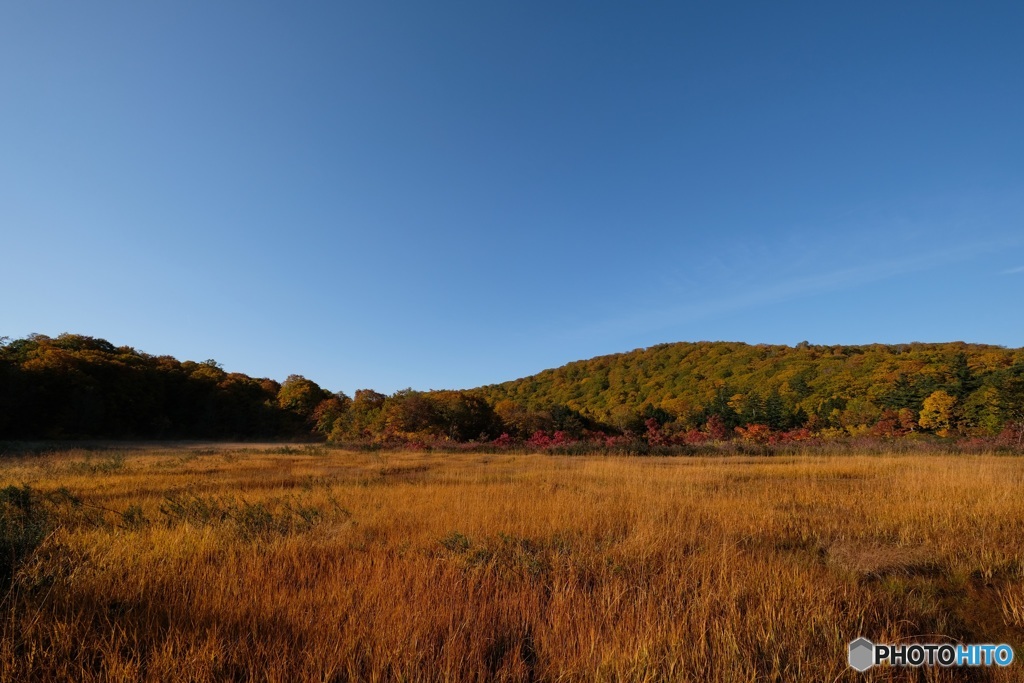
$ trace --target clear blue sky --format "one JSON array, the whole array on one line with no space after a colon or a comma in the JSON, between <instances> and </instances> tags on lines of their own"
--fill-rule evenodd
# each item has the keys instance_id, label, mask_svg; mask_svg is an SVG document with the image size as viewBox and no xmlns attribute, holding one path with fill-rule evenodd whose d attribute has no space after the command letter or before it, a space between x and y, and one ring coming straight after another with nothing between
<instances>
[{"instance_id":1,"label":"clear blue sky","mask_svg":"<svg viewBox=\"0 0 1024 683\"><path fill-rule=\"evenodd\" d=\"M669 341L724 340L796 344L959 340L1024 347L1024 3L900 3L220 2L9 2L0 9L0 335L80 333L183 359L217 359L229 370L279 379L300 372L331 390L470 387L519 377L570 361Z\"/></svg>"}]
</instances>

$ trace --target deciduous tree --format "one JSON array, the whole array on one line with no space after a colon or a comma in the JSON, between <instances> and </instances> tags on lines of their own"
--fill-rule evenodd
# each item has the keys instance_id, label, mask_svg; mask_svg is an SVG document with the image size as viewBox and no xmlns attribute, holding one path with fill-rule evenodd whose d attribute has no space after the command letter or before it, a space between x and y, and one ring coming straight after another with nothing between
<instances>
[{"instance_id":1,"label":"deciduous tree","mask_svg":"<svg viewBox=\"0 0 1024 683\"><path fill-rule=\"evenodd\" d=\"M934 430L940 436L948 436L954 425L954 408L956 401L955 397L942 390L936 390L925 399L919 418L919 423L922 428Z\"/></svg>"}]
</instances>

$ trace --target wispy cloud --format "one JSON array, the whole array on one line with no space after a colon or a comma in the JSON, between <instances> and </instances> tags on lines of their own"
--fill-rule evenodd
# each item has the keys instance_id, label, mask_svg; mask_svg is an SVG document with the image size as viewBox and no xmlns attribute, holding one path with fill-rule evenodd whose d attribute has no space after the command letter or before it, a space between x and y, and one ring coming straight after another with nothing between
<instances>
[{"instance_id":1,"label":"wispy cloud","mask_svg":"<svg viewBox=\"0 0 1024 683\"><path fill-rule=\"evenodd\" d=\"M595 334L629 330L633 333L648 332L690 322L713 315L778 303L814 293L850 289L868 284L913 273L927 271L949 264L971 260L997 249L1001 245L987 244L963 245L882 261L874 261L832 271L770 283L754 284L732 295L696 301L682 305L638 311L597 322L573 331L569 334ZM1006 272L1024 272L1023 266Z\"/></svg>"},{"instance_id":2,"label":"wispy cloud","mask_svg":"<svg viewBox=\"0 0 1024 683\"><path fill-rule=\"evenodd\" d=\"M1024 266L1017 266L1019 267L1012 268L1002 271L1001 274L1006 275L1024 273Z\"/></svg>"}]
</instances>

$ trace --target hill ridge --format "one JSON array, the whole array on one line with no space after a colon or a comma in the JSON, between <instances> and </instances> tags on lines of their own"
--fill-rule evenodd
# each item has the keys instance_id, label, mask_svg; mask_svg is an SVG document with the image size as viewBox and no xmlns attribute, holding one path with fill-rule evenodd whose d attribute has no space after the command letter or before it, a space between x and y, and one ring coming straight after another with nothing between
<instances>
[{"instance_id":1,"label":"hill ridge","mask_svg":"<svg viewBox=\"0 0 1024 683\"><path fill-rule=\"evenodd\" d=\"M714 413L733 426L765 418L762 403L771 398L782 404L783 416L772 415L773 427L782 428L802 425L840 427L873 426L886 410L910 409L919 414L928 395L943 390L957 399L960 425L991 434L1008 416L1018 400L1014 388L1024 369L1024 350L964 341L845 345L802 342L796 345L714 341L664 343L575 361L514 380L482 386L478 389L490 402L513 401L534 409L563 404L588 418L607 423L619 429L637 428L643 412L661 411L692 428L700 427Z\"/></svg>"},{"instance_id":2,"label":"hill ridge","mask_svg":"<svg viewBox=\"0 0 1024 683\"><path fill-rule=\"evenodd\" d=\"M894 436L924 430L942 435L995 436L1009 424L1024 425L1024 350L962 341L848 345L774 344L710 341L664 343L572 362L525 377L466 390L400 391L388 396L369 389L356 390L354 397L326 391L311 380L294 374L282 383L224 371L216 361L193 362L153 355L84 335L62 334L54 339L41 334L13 341L0 339L0 438L131 437L194 437L239 438L315 435L345 442L484 441L501 437L528 439L532 434L561 432L575 438L605 434L645 434L655 426L670 436L692 431L725 436L752 426L781 433L796 430L852 435Z\"/></svg>"}]
</instances>

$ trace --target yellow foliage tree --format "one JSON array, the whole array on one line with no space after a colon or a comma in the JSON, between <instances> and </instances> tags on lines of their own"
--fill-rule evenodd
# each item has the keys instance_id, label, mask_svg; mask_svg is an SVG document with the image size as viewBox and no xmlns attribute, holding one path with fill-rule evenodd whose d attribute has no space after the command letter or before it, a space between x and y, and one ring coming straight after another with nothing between
<instances>
[{"instance_id":1,"label":"yellow foliage tree","mask_svg":"<svg viewBox=\"0 0 1024 683\"><path fill-rule=\"evenodd\" d=\"M933 429L940 436L948 436L953 425L955 398L943 390L936 390L924 400L922 409L919 416L919 425L925 429Z\"/></svg>"}]
</instances>

